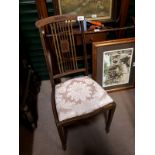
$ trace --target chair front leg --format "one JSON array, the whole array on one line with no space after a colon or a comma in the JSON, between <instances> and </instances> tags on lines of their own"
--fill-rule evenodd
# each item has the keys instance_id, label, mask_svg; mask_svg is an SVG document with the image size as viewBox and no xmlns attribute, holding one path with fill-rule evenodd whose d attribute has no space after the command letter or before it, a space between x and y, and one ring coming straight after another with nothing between
<instances>
[{"instance_id":1,"label":"chair front leg","mask_svg":"<svg viewBox=\"0 0 155 155\"><path fill-rule=\"evenodd\" d=\"M63 150L66 150L66 134L63 126L57 126L58 131L61 141Z\"/></svg>"},{"instance_id":2,"label":"chair front leg","mask_svg":"<svg viewBox=\"0 0 155 155\"><path fill-rule=\"evenodd\" d=\"M105 129L107 133L109 133L111 124L115 110L116 106L116 104L114 101L113 104L109 110L108 112L108 116L106 124L106 129Z\"/></svg>"}]
</instances>

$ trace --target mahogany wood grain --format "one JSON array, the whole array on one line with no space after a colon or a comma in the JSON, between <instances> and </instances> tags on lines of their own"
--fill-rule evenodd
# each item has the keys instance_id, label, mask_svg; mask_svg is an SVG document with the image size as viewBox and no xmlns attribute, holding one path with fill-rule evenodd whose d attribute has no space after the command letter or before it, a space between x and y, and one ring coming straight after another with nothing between
<instances>
[{"instance_id":1,"label":"mahogany wood grain","mask_svg":"<svg viewBox=\"0 0 155 155\"><path fill-rule=\"evenodd\" d=\"M119 16L119 27L124 27L126 22L128 12L129 0L121 0L121 4ZM120 38L124 36L125 31L119 31L118 34L119 39Z\"/></svg>"},{"instance_id":2,"label":"mahogany wood grain","mask_svg":"<svg viewBox=\"0 0 155 155\"><path fill-rule=\"evenodd\" d=\"M46 0L35 0L36 2L36 6L39 18L43 18L48 17L48 14L46 4Z\"/></svg>"}]
</instances>

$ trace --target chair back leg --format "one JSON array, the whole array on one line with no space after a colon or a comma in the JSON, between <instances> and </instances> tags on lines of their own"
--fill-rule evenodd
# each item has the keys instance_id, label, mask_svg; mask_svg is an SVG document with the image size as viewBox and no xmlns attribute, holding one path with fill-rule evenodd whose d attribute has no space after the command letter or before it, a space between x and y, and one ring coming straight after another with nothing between
<instances>
[{"instance_id":1,"label":"chair back leg","mask_svg":"<svg viewBox=\"0 0 155 155\"><path fill-rule=\"evenodd\" d=\"M63 150L66 150L66 133L63 126L57 126L58 132L60 137Z\"/></svg>"},{"instance_id":2,"label":"chair back leg","mask_svg":"<svg viewBox=\"0 0 155 155\"><path fill-rule=\"evenodd\" d=\"M111 124L115 110L116 106L116 104L114 101L113 103L110 109L109 108L108 116L106 122L106 128L105 129L107 133L109 133Z\"/></svg>"}]
</instances>

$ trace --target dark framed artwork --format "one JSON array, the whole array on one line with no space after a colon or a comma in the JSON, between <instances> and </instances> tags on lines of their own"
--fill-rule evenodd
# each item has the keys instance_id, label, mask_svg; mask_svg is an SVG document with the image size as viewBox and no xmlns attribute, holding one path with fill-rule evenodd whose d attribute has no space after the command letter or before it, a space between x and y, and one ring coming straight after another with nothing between
<instances>
[{"instance_id":1,"label":"dark framed artwork","mask_svg":"<svg viewBox=\"0 0 155 155\"><path fill-rule=\"evenodd\" d=\"M120 39L108 41L96 42L93 43L93 70L93 77L105 90L110 91L120 90L125 89L132 88L134 87L135 79L135 42L134 38L128 38L124 39Z\"/></svg>"},{"instance_id":2,"label":"dark framed artwork","mask_svg":"<svg viewBox=\"0 0 155 155\"><path fill-rule=\"evenodd\" d=\"M116 0L53 0L54 7L55 13L56 14L74 14L80 16L86 16L84 17L88 20L98 20L105 21L109 20L110 21L115 19L116 13Z\"/></svg>"}]
</instances>

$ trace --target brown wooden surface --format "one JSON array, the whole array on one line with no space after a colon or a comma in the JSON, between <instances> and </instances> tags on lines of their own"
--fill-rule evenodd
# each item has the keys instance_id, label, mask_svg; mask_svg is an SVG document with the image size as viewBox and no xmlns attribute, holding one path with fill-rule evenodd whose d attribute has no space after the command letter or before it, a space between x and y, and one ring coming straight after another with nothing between
<instances>
[{"instance_id":1,"label":"brown wooden surface","mask_svg":"<svg viewBox=\"0 0 155 155\"><path fill-rule=\"evenodd\" d=\"M104 32L97 33L93 32L92 33L88 32L87 34L87 31L85 36L86 38L85 37L86 44L92 44L94 42L106 40L106 33ZM76 38L76 42L79 46L80 45L82 44L80 39L79 38L78 34Z\"/></svg>"},{"instance_id":2,"label":"brown wooden surface","mask_svg":"<svg viewBox=\"0 0 155 155\"><path fill-rule=\"evenodd\" d=\"M53 0L54 10L54 15L60 15L59 9L59 5L58 0Z\"/></svg>"},{"instance_id":3,"label":"brown wooden surface","mask_svg":"<svg viewBox=\"0 0 155 155\"><path fill-rule=\"evenodd\" d=\"M46 0L35 0L36 2L36 6L39 18L43 18L48 17L48 14L46 4Z\"/></svg>"},{"instance_id":4,"label":"brown wooden surface","mask_svg":"<svg viewBox=\"0 0 155 155\"><path fill-rule=\"evenodd\" d=\"M85 38L86 44L92 44L94 42L98 42L107 40L107 34L110 32L119 32L128 30L132 29L136 29L135 28L134 24L133 26L128 26L120 28L119 27L111 28L106 28L106 27L103 29L101 29L97 32L91 31L87 31L83 32L85 33ZM74 31L75 37L75 41L77 45L81 45L82 44L80 36L80 32L79 29L77 29ZM51 37L51 34L47 34L47 37Z\"/></svg>"},{"instance_id":5,"label":"brown wooden surface","mask_svg":"<svg viewBox=\"0 0 155 155\"><path fill-rule=\"evenodd\" d=\"M131 0L121 0L120 14L119 18L121 19L119 19L120 27L126 26L125 25L126 19L128 11L129 1Z\"/></svg>"},{"instance_id":6,"label":"brown wooden surface","mask_svg":"<svg viewBox=\"0 0 155 155\"><path fill-rule=\"evenodd\" d=\"M84 68L79 69L70 71L68 71L62 74L58 74L52 77L55 79L63 77L68 75L73 74L84 72L87 70Z\"/></svg>"},{"instance_id":7,"label":"brown wooden surface","mask_svg":"<svg viewBox=\"0 0 155 155\"><path fill-rule=\"evenodd\" d=\"M127 14L128 12L129 0L121 0L121 4L119 16L119 27L124 27L126 22ZM124 36L125 31L119 31L118 34L119 39L120 38Z\"/></svg>"},{"instance_id":8,"label":"brown wooden surface","mask_svg":"<svg viewBox=\"0 0 155 155\"><path fill-rule=\"evenodd\" d=\"M116 107L116 103L114 102L111 103L102 107L87 114L84 114L80 116L76 116L76 117L65 120L58 123L60 125L65 125L63 126L69 125L73 123L77 123L78 122L86 119L90 119L90 117L95 116L99 114L101 111L103 113L105 111L109 111L107 110L114 109L114 111Z\"/></svg>"},{"instance_id":9,"label":"brown wooden surface","mask_svg":"<svg viewBox=\"0 0 155 155\"><path fill-rule=\"evenodd\" d=\"M61 22L65 20L65 19L68 20L76 20L77 18L76 17L78 16L72 15L69 16L65 15L60 15L62 16L57 15L56 16L52 16L41 19L37 21L36 22L36 27L39 28L40 28L48 24L59 22Z\"/></svg>"},{"instance_id":10,"label":"brown wooden surface","mask_svg":"<svg viewBox=\"0 0 155 155\"><path fill-rule=\"evenodd\" d=\"M106 91L109 93L116 91L120 91L128 89L132 89L136 87L135 86L133 83L133 85L126 87L116 88L108 90Z\"/></svg>"}]
</instances>

